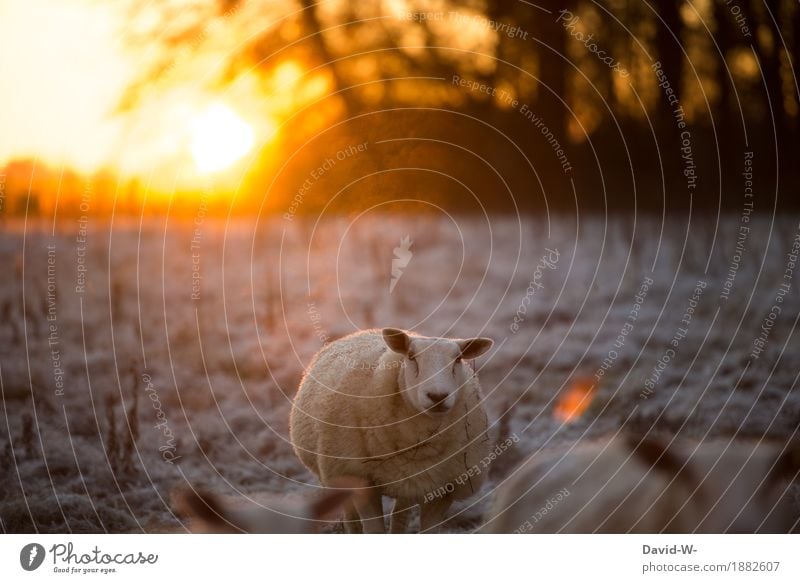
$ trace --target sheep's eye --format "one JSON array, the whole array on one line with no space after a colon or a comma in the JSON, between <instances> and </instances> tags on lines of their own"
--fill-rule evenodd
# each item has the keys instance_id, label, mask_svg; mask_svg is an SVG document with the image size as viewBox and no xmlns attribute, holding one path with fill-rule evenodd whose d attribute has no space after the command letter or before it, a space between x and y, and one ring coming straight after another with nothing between
<instances>
[{"instance_id":1,"label":"sheep's eye","mask_svg":"<svg viewBox=\"0 0 800 583\"><path fill-rule=\"evenodd\" d=\"M413 363L415 367L415 374L419 376L419 365L415 358L415 355L411 353L407 355L409 362Z\"/></svg>"}]
</instances>

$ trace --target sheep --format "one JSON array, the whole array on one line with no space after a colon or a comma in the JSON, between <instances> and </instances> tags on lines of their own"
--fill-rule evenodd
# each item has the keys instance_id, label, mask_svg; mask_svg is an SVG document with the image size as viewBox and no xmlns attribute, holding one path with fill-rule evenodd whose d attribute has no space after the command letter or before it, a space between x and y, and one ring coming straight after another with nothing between
<instances>
[{"instance_id":1,"label":"sheep","mask_svg":"<svg viewBox=\"0 0 800 583\"><path fill-rule=\"evenodd\" d=\"M800 467L800 447L772 441L737 440L711 440L697 444L647 437L621 435L613 438L574 446L573 450L537 454L527 461L504 483L499 486L483 532L506 533L627 533L693 533L754 532L787 533L798 528L798 512L787 494L789 481L796 478Z\"/></svg>"},{"instance_id":2,"label":"sheep","mask_svg":"<svg viewBox=\"0 0 800 583\"><path fill-rule=\"evenodd\" d=\"M334 520L339 512L347 502L358 497L365 485L362 481L352 477L344 477L336 481L336 489L327 489L314 498L300 497L278 499L275 495L260 496L257 502L246 502L242 499L224 499L218 495L202 489L183 487L173 491L173 506L178 513L190 519L190 531L197 533L242 533L265 534L290 534L315 532L322 522Z\"/></svg>"},{"instance_id":3,"label":"sheep","mask_svg":"<svg viewBox=\"0 0 800 583\"><path fill-rule=\"evenodd\" d=\"M325 487L341 475L361 477L370 484L365 496L347 505L345 526L348 532L385 533L382 495L395 500L390 529L392 533L406 532L412 508L420 505L420 531L438 531L452 502L475 494L486 477L481 465L490 451L489 426L476 373L467 362L490 350L493 342L490 338L452 339L423 336L395 328L357 332L326 345L317 353L303 377L290 414L290 437L297 455Z\"/></svg>"}]
</instances>

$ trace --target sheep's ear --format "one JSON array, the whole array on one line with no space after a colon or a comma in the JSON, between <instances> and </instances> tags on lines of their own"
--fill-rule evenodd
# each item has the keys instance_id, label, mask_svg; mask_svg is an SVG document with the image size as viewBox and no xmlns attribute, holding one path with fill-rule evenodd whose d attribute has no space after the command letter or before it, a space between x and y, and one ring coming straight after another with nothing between
<instances>
[{"instance_id":1,"label":"sheep's ear","mask_svg":"<svg viewBox=\"0 0 800 583\"><path fill-rule=\"evenodd\" d=\"M489 338L480 337L471 339L459 340L458 342L461 352L460 357L469 360L476 358L489 350L493 345L493 340Z\"/></svg>"},{"instance_id":2,"label":"sheep's ear","mask_svg":"<svg viewBox=\"0 0 800 583\"><path fill-rule=\"evenodd\" d=\"M408 354L410 347L410 340L408 334L402 330L394 328L383 328L382 333L386 345L393 351L402 354Z\"/></svg>"},{"instance_id":3,"label":"sheep's ear","mask_svg":"<svg viewBox=\"0 0 800 583\"><path fill-rule=\"evenodd\" d=\"M775 461L768 477L768 481L779 483L786 480L795 480L800 472L800 440L797 441L789 444L785 450L781 453Z\"/></svg>"},{"instance_id":4,"label":"sheep's ear","mask_svg":"<svg viewBox=\"0 0 800 583\"><path fill-rule=\"evenodd\" d=\"M687 459L673 448L670 447L670 443L665 439L651 435L641 437L634 435L626 435L628 446L637 458L650 468L662 472L670 478L677 478L685 482L691 488L699 488L702 484L702 480L698 479Z\"/></svg>"},{"instance_id":5,"label":"sheep's ear","mask_svg":"<svg viewBox=\"0 0 800 583\"><path fill-rule=\"evenodd\" d=\"M232 529L223 504L217 496L207 491L184 488L176 492L174 496L176 509L182 514L200 521L207 526L222 531Z\"/></svg>"}]
</instances>

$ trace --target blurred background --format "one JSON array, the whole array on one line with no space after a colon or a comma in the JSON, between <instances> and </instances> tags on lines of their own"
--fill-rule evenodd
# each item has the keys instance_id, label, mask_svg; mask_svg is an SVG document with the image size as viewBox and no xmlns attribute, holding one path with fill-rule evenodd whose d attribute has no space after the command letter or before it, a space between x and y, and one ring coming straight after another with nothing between
<instances>
[{"instance_id":1,"label":"blurred background","mask_svg":"<svg viewBox=\"0 0 800 583\"><path fill-rule=\"evenodd\" d=\"M291 2L175 0L101 2L33 0L25 3L3 2L0 16L1 72L8 81L0 102L0 156L5 166L5 201L2 215L76 213L86 177L94 179L94 212L136 214L147 212L193 213L198 192L213 188L211 206L217 214L281 213L312 170L342 147L369 141L369 155L348 157L307 194L299 213L313 213L328 203L345 208L412 195L461 211L491 210L538 212L549 210L683 211L738 207L732 188L738 184L744 150L757 150L763 210L797 204L798 167L793 162L799 133L797 78L800 8L791 0L672 1L455 2L447 1ZM687 192L678 115L687 124L698 184ZM356 174L364 177L341 197L332 196ZM497 171L486 171L478 157Z\"/></svg>"},{"instance_id":2,"label":"blurred background","mask_svg":"<svg viewBox=\"0 0 800 583\"><path fill-rule=\"evenodd\" d=\"M792 439L800 426L797 255L800 250L798 179L800 5L795 1L721 0L492 2L181 0L0 1L0 260L7 274L0 289L0 477L0 529L4 532L156 532L184 530L171 498L175 488L189 483L234 498L276 495L314 496L319 486L290 449L287 424L290 405L304 368L323 344L364 327L398 326L441 337L491 336L496 348L477 362L496 439L520 438L499 458L481 495L457 506L446 530L464 533L480 526L496 485L518 464L544 449L630 429L695 439Z\"/></svg>"}]
</instances>

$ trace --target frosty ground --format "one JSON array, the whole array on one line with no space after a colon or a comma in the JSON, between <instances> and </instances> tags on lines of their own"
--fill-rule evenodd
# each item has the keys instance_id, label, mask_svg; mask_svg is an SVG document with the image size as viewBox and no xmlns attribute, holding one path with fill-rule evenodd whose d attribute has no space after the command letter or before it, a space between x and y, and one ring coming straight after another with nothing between
<instances>
[{"instance_id":1,"label":"frosty ground","mask_svg":"<svg viewBox=\"0 0 800 583\"><path fill-rule=\"evenodd\" d=\"M319 485L293 454L286 429L290 405L304 367L324 343L361 328L394 326L436 336L491 336L497 344L477 362L496 439L518 438L518 443L497 457L488 485L478 496L456 507L445 531L464 532L478 527L496 486L513 467L542 448L608 434L624 427L692 438L791 436L800 425L799 275L790 255L798 235L798 218L643 217L470 217L365 213L348 217L241 220L88 220L84 243L76 222L5 222L0 233L0 256L7 273L0 292L0 385L2 389L0 521L3 532L159 532L184 530L172 509L170 493L186 482L230 496L315 495ZM589 407L569 420L562 411L579 386Z\"/></svg>"}]
</instances>

